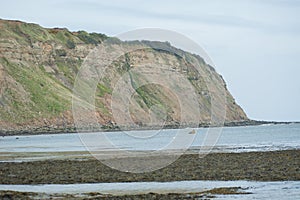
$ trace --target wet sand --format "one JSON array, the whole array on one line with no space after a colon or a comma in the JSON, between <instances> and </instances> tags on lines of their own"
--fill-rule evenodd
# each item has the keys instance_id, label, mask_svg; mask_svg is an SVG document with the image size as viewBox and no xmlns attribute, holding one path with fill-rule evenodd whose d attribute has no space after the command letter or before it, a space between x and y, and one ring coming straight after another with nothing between
<instances>
[{"instance_id":1,"label":"wet sand","mask_svg":"<svg viewBox=\"0 0 300 200\"><path fill-rule=\"evenodd\" d=\"M243 192L243 188L237 187L228 187L226 188L216 188L209 190L197 193L169 193L165 194L151 193L145 194L129 195L125 195L119 196L97 193L86 193L78 195L66 194L50 194L40 193L26 192L4 191L0 191L0 199L76 199L80 200L87 199L107 199L114 200L131 199L135 200L144 199L170 200L174 199L209 199L214 198L218 195L246 195L251 193Z\"/></svg>"},{"instance_id":2,"label":"wet sand","mask_svg":"<svg viewBox=\"0 0 300 200\"><path fill-rule=\"evenodd\" d=\"M244 180L269 181L300 180L300 150L288 150L284 151L264 152L234 153L219 153L209 154L203 158L199 158L197 154L182 155L177 161L166 167L153 172L141 173L133 173L121 172L110 168L103 164L99 161L94 159L84 160L52 160L16 163L8 163L6 162L0 163L0 184L61 184L84 183L111 182L139 182L156 181L160 182L169 181L192 180ZM132 162L131 158L120 158L113 161L123 164L127 162ZM143 164L143 158L139 158L139 163ZM165 158L162 157L157 160Z\"/></svg>"}]
</instances>

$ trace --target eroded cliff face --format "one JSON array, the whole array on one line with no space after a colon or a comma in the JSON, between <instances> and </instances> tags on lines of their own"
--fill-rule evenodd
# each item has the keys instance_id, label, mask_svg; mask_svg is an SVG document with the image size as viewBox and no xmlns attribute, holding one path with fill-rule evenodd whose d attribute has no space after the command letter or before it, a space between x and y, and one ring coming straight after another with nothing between
<instances>
[{"instance_id":1,"label":"eroded cliff face","mask_svg":"<svg viewBox=\"0 0 300 200\"><path fill-rule=\"evenodd\" d=\"M29 24L17 21L0 20L0 130L39 129L43 127L57 129L72 128L74 124L72 112L72 101L73 89L76 76L84 60L95 47L103 43L108 37L102 34L80 32L70 32L66 29L47 29L34 24ZM193 108L188 106L186 112L191 114L184 123L187 125L196 123L207 124L211 121L211 104L210 93L221 87L225 88L226 100L226 122L249 120L243 110L236 104L234 99L226 88L226 84L220 75L216 73L214 69L208 65L198 56L182 51L171 46L167 43L151 42L140 42L124 43L114 38L114 47L117 51L122 45L141 46L149 47L128 53L115 60L107 69L104 77L98 84L95 93L95 103L98 123L108 127L114 125L132 126L132 123L142 126L150 125L154 126L159 125L162 120L164 124L172 126L181 122L181 116L180 103L172 91L166 87L156 84L148 84L141 87L137 87L143 80L147 79L147 69L152 69L151 74L160 74L165 73L169 76L180 74L184 76L194 88L201 116L193 116ZM130 120L120 109L117 125L111 106L111 102L118 80L125 75L129 77L129 82L126 87L131 91L131 100L128 108L130 115ZM195 59L208 76L198 74L193 62L187 62L188 59ZM168 48L178 52L179 56L171 52L163 50ZM211 81L212 88L208 88L207 81ZM157 49L154 44L161 47ZM119 109L123 107L115 106Z\"/></svg>"}]
</instances>

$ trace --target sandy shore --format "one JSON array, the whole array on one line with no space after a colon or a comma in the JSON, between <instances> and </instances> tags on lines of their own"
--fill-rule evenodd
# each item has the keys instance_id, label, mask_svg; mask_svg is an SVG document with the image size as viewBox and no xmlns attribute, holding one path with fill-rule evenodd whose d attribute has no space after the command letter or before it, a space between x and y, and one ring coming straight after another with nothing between
<instances>
[{"instance_id":1,"label":"sandy shore","mask_svg":"<svg viewBox=\"0 0 300 200\"><path fill-rule=\"evenodd\" d=\"M221 153L209 154L205 157L200 159L198 155L189 154L181 156L177 161L166 167L153 172L135 174L117 171L108 167L97 160L93 159L81 161L75 160L54 160L14 163L0 163L0 184L60 184L83 183L112 182L122 182L155 181L163 182L168 181L193 180L246 180L269 181L300 180L300 150L289 150L285 151L265 152L235 153ZM132 162L128 158L122 158L114 160L121 163ZM138 161L142 163L143 159Z\"/></svg>"},{"instance_id":2,"label":"sandy shore","mask_svg":"<svg viewBox=\"0 0 300 200\"><path fill-rule=\"evenodd\" d=\"M218 195L245 195L250 194L242 190L244 189L237 187L229 187L225 188L217 188L197 193L175 193L161 194L153 193L133 195L129 195L115 196L106 194L96 193L86 193L79 195L81 196L69 194L50 194L40 193L26 192L4 191L0 191L0 199L75 199L79 200L88 199L99 199L103 200L107 199L114 200L126 200L130 199L134 200L147 199L167 200L188 199L209 199L214 198Z\"/></svg>"}]
</instances>

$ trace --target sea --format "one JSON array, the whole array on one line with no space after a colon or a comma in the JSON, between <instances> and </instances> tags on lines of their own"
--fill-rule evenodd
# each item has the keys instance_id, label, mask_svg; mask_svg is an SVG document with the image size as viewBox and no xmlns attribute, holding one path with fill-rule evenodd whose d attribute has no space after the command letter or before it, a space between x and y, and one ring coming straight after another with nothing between
<instances>
[{"instance_id":1,"label":"sea","mask_svg":"<svg viewBox=\"0 0 300 200\"><path fill-rule=\"evenodd\" d=\"M166 150L182 150L193 153L225 153L259 152L283 150L291 150L300 149L300 123L292 123L290 124L271 124L255 126L230 127L216 128L199 128L171 129L139 131L128 131L93 133L77 133L11 136L0 137L0 162L25 162L38 160L57 159L88 159L92 156L89 151L105 152L109 152L113 155L113 151L146 152L154 152ZM217 199L300 199L300 181L283 181L269 182L243 181L210 181L197 180L193 181L178 181L161 183L157 182L108 183L49 185L0 185L0 190L8 190L51 193L77 193L96 192L111 194L130 194L154 192L160 192L158 193L179 191L186 192L197 192L218 187L241 187L252 194L238 195L217 195ZM192 130L196 130L194 135Z\"/></svg>"}]
</instances>

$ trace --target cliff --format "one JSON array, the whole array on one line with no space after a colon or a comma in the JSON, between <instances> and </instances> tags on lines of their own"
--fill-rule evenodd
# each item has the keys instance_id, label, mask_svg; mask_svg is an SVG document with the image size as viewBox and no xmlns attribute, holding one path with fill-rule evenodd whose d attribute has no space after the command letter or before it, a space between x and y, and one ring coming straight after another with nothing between
<instances>
[{"instance_id":1,"label":"cliff","mask_svg":"<svg viewBox=\"0 0 300 200\"><path fill-rule=\"evenodd\" d=\"M103 34L93 33L88 33L84 31L73 32L60 28L44 28L38 25L18 21L0 20L0 131L51 131L55 130L70 131L74 130L74 122L72 112L72 101L73 89L76 76L84 60L91 51L109 37ZM175 54L155 48L158 44L164 48L171 48L183 56L197 59L203 69L209 73L212 77L211 81L218 80L212 84L216 87L225 87L226 99L226 123L248 121L248 118L229 92L223 79L213 68L205 63L201 57L175 48L168 43L144 41L140 42L127 42L126 45L146 45L150 48L129 53L121 57L113 63L107 72L105 77L97 86L95 97L95 103L98 122L109 129L118 126L115 122L110 105L115 84L120 76L132 68L142 66L151 63L152 68L172 72L182 72L195 88L201 116L196 121L203 125L208 125L211 118L210 110L211 102L208 89L203 78L196 73L194 67ZM136 91L131 101L130 110L132 120L135 124L147 126L149 119L149 109L156 105L160 105L165 112L163 116L167 127L171 127L177 124L180 119L178 105L169 90L152 84L138 88L134 86L143 79L143 74L131 74L131 89ZM115 48L125 43L115 38ZM125 115L122 125L126 126Z\"/></svg>"}]
</instances>

